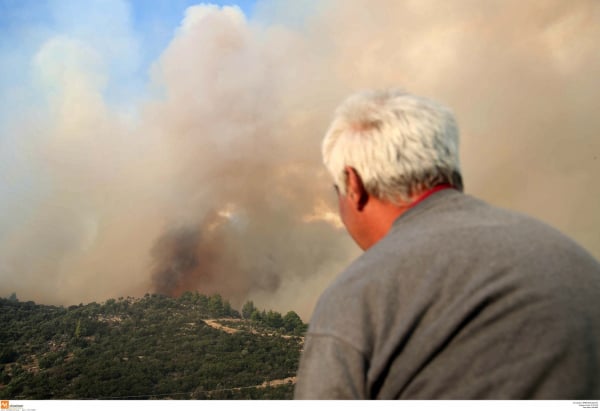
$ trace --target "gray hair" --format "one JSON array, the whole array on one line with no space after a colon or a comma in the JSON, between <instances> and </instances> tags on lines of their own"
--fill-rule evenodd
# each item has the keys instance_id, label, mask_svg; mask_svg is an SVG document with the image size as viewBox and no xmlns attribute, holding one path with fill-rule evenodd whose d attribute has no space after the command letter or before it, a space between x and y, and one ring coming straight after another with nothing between
<instances>
[{"instance_id":1,"label":"gray hair","mask_svg":"<svg viewBox=\"0 0 600 411\"><path fill-rule=\"evenodd\" d=\"M346 194L346 174L343 168L347 166L354 168L360 176L367 192L375 197L397 204L409 202L413 196L441 184L449 184L462 191L463 187L458 155L459 133L454 116L448 108L433 101L394 89L385 91L366 91L351 96L338 107L333 121L325 136L322 146L322 152L324 163L342 194Z\"/></svg>"}]
</instances>

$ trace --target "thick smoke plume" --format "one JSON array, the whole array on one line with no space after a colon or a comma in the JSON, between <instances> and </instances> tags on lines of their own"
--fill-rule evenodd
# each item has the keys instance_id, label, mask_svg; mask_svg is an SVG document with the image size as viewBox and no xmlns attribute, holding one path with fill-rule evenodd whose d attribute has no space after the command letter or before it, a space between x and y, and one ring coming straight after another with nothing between
<instances>
[{"instance_id":1,"label":"thick smoke plume","mask_svg":"<svg viewBox=\"0 0 600 411\"><path fill-rule=\"evenodd\" d=\"M334 218L335 198L320 158L320 142L335 107L347 94L363 88L398 87L442 101L454 109L461 127L463 171L466 191L499 205L529 213L563 230L600 259L600 183L599 93L600 79L600 4L596 1L410 1L320 1L290 2L296 10L272 1L260 1L250 21L237 8L198 6L188 9L179 29L153 68L146 95L129 111L107 100L105 93L111 72L101 49L80 38L56 36L44 43L32 60L35 83L47 104L15 116L3 144L19 159L5 170L27 188L18 193L11 212L0 217L0 295L15 291L21 299L67 304L154 292L177 295L187 290L221 294L238 305L251 298L261 307L297 311L307 320L319 293L358 252Z\"/></svg>"}]
</instances>

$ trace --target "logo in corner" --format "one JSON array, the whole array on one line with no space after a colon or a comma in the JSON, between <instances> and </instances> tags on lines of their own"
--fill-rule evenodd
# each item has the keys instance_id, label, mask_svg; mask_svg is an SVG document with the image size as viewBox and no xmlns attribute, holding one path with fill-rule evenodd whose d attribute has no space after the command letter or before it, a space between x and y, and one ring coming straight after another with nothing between
<instances>
[{"instance_id":1,"label":"logo in corner","mask_svg":"<svg viewBox=\"0 0 600 411\"><path fill-rule=\"evenodd\" d=\"M0 403L0 409L5 410L9 409L9 401L7 400L1 400Z\"/></svg>"}]
</instances>

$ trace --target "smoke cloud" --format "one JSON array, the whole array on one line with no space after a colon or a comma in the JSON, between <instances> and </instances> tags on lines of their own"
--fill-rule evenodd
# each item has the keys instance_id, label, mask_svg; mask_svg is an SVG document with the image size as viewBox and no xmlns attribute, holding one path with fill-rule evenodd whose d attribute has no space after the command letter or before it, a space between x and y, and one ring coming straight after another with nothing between
<instances>
[{"instance_id":1,"label":"smoke cloud","mask_svg":"<svg viewBox=\"0 0 600 411\"><path fill-rule=\"evenodd\" d=\"M359 253L337 221L333 189L320 160L320 142L336 106L348 94L364 88L399 87L440 100L454 109L461 129L463 173L466 191L501 206L525 212L560 228L600 259L600 186L595 180L600 173L600 118L596 114L600 73L600 4L595 1L413 1L318 1L291 2L296 9L282 8L279 1L259 1L250 20L237 7L190 6L172 40L152 67L150 82L141 93L125 97L113 91L122 73L139 64L139 46L126 18L117 19L122 40L117 54L106 46L107 32L50 36L31 57L33 105L11 112L11 120L1 128L0 157L2 211L0 218L0 294L49 303L68 304L150 292L178 295L187 290L221 294L238 306L250 298L259 306L284 311L295 310L307 320L322 289Z\"/></svg>"}]
</instances>

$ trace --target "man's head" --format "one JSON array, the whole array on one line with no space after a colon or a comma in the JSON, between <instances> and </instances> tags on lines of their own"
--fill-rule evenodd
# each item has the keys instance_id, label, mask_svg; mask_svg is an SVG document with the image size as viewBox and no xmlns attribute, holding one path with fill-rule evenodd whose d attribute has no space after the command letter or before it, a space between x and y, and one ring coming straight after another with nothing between
<instances>
[{"instance_id":1,"label":"man's head","mask_svg":"<svg viewBox=\"0 0 600 411\"><path fill-rule=\"evenodd\" d=\"M334 119L323 141L322 150L324 162L334 180L340 196L340 215L349 232L362 249L366 249L381 236L381 228L375 233L369 233L382 218L381 213L388 217L383 225L389 229L389 219L409 207L414 198L426 191L442 184L448 184L459 190L463 188L458 155L459 132L454 117L449 109L433 101L396 90L363 92L350 96L336 111Z\"/></svg>"}]
</instances>

